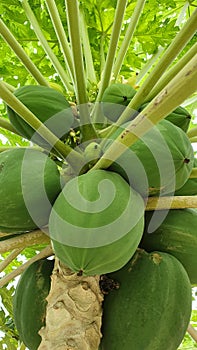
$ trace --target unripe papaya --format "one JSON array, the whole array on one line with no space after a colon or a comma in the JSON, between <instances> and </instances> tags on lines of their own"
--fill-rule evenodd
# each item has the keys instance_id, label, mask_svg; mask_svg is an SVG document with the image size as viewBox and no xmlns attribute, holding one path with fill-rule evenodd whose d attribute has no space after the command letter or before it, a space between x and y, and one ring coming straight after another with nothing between
<instances>
[{"instance_id":1,"label":"unripe papaya","mask_svg":"<svg viewBox=\"0 0 197 350\"><path fill-rule=\"evenodd\" d=\"M26 85L15 90L14 94L27 108L59 138L64 138L69 131L74 121L72 110L68 102L62 93L52 88L46 86L34 85ZM7 105L7 112L11 123L15 128L21 135L42 147L47 148L51 147L35 130L14 111Z\"/></svg>"},{"instance_id":2,"label":"unripe papaya","mask_svg":"<svg viewBox=\"0 0 197 350\"><path fill-rule=\"evenodd\" d=\"M145 219L145 227L143 237L139 247L141 247L149 252L157 250L171 254L177 258L182 264L187 272L191 282L191 284L197 284L197 209L175 209L167 211L158 211L153 217L154 211L146 212Z\"/></svg>"},{"instance_id":3,"label":"unripe papaya","mask_svg":"<svg viewBox=\"0 0 197 350\"><path fill-rule=\"evenodd\" d=\"M85 160L89 163L90 167L96 163L101 156L102 154L102 149L101 145L95 142L90 142L86 147L84 153Z\"/></svg>"},{"instance_id":4,"label":"unripe papaya","mask_svg":"<svg viewBox=\"0 0 197 350\"><path fill-rule=\"evenodd\" d=\"M142 250L138 250L131 260L120 270L108 275L119 287L114 289L105 296L103 306L103 313L101 350L177 350L185 334L190 320L192 299L191 288L189 279L185 270L179 261L174 257L168 254L155 251L149 254Z\"/></svg>"},{"instance_id":5,"label":"unripe papaya","mask_svg":"<svg viewBox=\"0 0 197 350\"><path fill-rule=\"evenodd\" d=\"M115 173L102 170L92 170L82 175L70 180L65 186L55 202L50 215L49 226L50 235L56 256L73 271L80 274L89 275L101 274L116 270L125 264L131 257L134 253L141 239L144 225L144 203L140 195L132 189L122 177Z\"/></svg>"},{"instance_id":6,"label":"unripe papaya","mask_svg":"<svg viewBox=\"0 0 197 350\"><path fill-rule=\"evenodd\" d=\"M125 152L120 155L112 164L109 169L118 173L126 179L130 183L133 188L143 196L150 196L159 194L164 195L171 193L183 186L188 179L193 167L194 157L194 153L189 139L183 130L166 120L161 120L133 144L129 147L125 147ZM126 130L129 123L125 123L114 132L106 142L103 148L104 152L118 136Z\"/></svg>"},{"instance_id":7,"label":"unripe papaya","mask_svg":"<svg viewBox=\"0 0 197 350\"><path fill-rule=\"evenodd\" d=\"M47 225L52 205L61 190L60 174L54 161L50 159L47 155L37 150L29 148L17 148L0 153L0 230L2 232L23 232L32 230L38 227L42 227Z\"/></svg>"},{"instance_id":8,"label":"unripe papaya","mask_svg":"<svg viewBox=\"0 0 197 350\"><path fill-rule=\"evenodd\" d=\"M105 90L101 100L102 102L102 107L104 115L110 120L114 122L117 120L136 93L136 90L131 86L127 84L117 83L113 83Z\"/></svg>"},{"instance_id":9,"label":"unripe papaya","mask_svg":"<svg viewBox=\"0 0 197 350\"><path fill-rule=\"evenodd\" d=\"M47 303L46 298L49 293L51 282L50 278L54 265L54 260L43 259L35 262L30 265L22 274L17 285L15 292L13 301L14 321L17 329L19 333L20 340L27 346L29 350L37 350L39 345L41 341L41 337L38 333L41 328L45 325L46 309Z\"/></svg>"},{"instance_id":10,"label":"unripe papaya","mask_svg":"<svg viewBox=\"0 0 197 350\"><path fill-rule=\"evenodd\" d=\"M197 178L189 178L182 187L175 191L175 195L178 196L188 196L197 195ZM193 167L197 167L197 158L194 158L194 160Z\"/></svg>"}]
</instances>

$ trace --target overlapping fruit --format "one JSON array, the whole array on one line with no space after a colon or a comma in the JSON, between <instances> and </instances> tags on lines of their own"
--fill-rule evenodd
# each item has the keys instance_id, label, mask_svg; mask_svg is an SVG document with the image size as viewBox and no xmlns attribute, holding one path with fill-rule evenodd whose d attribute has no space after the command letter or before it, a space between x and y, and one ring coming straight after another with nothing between
<instances>
[{"instance_id":1,"label":"overlapping fruit","mask_svg":"<svg viewBox=\"0 0 197 350\"><path fill-rule=\"evenodd\" d=\"M84 161L89 163L85 173L76 174L61 187L60 178L60 164L64 165L65 160L59 157L56 164L51 155L47 155L40 150L20 149L6 151L0 154L0 203L2 207L0 215L0 228L2 232L24 232L48 225L51 240L55 255L75 273L79 275L101 275L101 288L105 296L103 307L103 319L101 349L106 350L167 350L176 350L183 338L189 322L191 311L191 283L197 283L197 237L196 233L197 213L195 209L175 210L148 213L145 209L147 196L193 195L197 193L195 180L190 179L191 169L197 165L190 141L186 133L189 118L185 110L180 107L165 120L161 121L117 158L109 168L96 170L91 168L117 137L126 129L128 124L122 125L109 139L92 141L84 153ZM40 295L40 285L36 282L35 275L40 268L36 265L23 274L15 295L15 322L21 337L30 350L35 350L39 342L38 336L32 337L43 324L38 318L42 313L50 281L51 270L42 270L47 292ZM52 88L47 95L43 88L43 96L39 87L31 86L18 91L16 95L30 110L56 134L57 128L66 120L65 130L60 131L64 137L73 124L73 118L69 112L69 105L62 95L57 92L57 100ZM136 91L127 85L121 91L121 84L114 84L104 93L102 103L103 112L110 121L116 121L121 113L122 107L118 110L118 105L126 107ZM11 122L22 135L31 140L34 132L18 115L8 109ZM38 314L34 314L29 307L38 295L44 304L38 304ZM36 134L34 142L45 148L50 147ZM59 126L49 121L55 115L60 122ZM187 118L183 124L176 116ZM50 110L51 114L45 113L45 106ZM114 110L109 108L109 104L116 105ZM29 332L33 324L35 333ZM28 288L21 288L28 281Z\"/></svg>"}]
</instances>

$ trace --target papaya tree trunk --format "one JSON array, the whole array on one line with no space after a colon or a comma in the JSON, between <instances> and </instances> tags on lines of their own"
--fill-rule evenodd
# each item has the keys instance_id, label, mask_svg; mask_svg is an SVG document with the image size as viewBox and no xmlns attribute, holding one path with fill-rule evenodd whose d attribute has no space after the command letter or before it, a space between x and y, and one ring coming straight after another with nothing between
<instances>
[{"instance_id":1,"label":"papaya tree trunk","mask_svg":"<svg viewBox=\"0 0 197 350\"><path fill-rule=\"evenodd\" d=\"M39 333L42 338L42 340L38 350L98 350L101 336L100 327L101 329L102 307L103 295L99 286L99 276L79 276L60 263L60 262L56 257L53 273L51 279L51 289L47 299L46 326L41 329Z\"/></svg>"}]
</instances>

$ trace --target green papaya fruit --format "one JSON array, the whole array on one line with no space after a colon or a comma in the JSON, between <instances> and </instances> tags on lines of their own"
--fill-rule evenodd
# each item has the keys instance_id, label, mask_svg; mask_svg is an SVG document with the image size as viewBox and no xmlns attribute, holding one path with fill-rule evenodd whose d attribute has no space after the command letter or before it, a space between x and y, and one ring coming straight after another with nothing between
<instances>
[{"instance_id":1,"label":"green papaya fruit","mask_svg":"<svg viewBox=\"0 0 197 350\"><path fill-rule=\"evenodd\" d=\"M51 282L50 276L51 276L54 265L54 260L43 259L37 261L33 263L22 273L17 285L13 299L13 303L14 321L19 334L20 339L27 346L29 350L37 350L41 341L41 337L38 333L41 328L45 325L46 309L47 303L46 298L49 293Z\"/></svg>"},{"instance_id":2,"label":"green papaya fruit","mask_svg":"<svg viewBox=\"0 0 197 350\"><path fill-rule=\"evenodd\" d=\"M117 120L136 93L136 90L131 86L127 84L117 83L113 83L105 90L101 100L102 104L102 109L104 114L107 118L113 122Z\"/></svg>"},{"instance_id":3,"label":"green papaya fruit","mask_svg":"<svg viewBox=\"0 0 197 350\"><path fill-rule=\"evenodd\" d=\"M194 157L194 153L190 141L185 132L168 121L166 120L161 120L132 145L129 147L125 147L125 152L116 159L108 169L118 173L125 178L136 191L140 193L143 197L157 195L159 194L164 195L171 193L183 186L188 179L193 167ZM125 123L115 131L105 143L103 147L103 152L108 149L112 143L127 127L129 123Z\"/></svg>"},{"instance_id":4,"label":"green papaya fruit","mask_svg":"<svg viewBox=\"0 0 197 350\"><path fill-rule=\"evenodd\" d=\"M191 284L197 284L197 209L175 209L177 210L159 211L154 214L154 212L146 212L145 219L145 227L143 237L140 243L140 247L150 252L156 250L169 253L176 257L182 264L187 272L191 282Z\"/></svg>"},{"instance_id":5,"label":"green papaya fruit","mask_svg":"<svg viewBox=\"0 0 197 350\"><path fill-rule=\"evenodd\" d=\"M191 119L191 115L190 114L186 109L181 106L179 106L167 116L164 118L169 121L175 125L179 127L185 132L187 132L188 129L190 124ZM149 103L145 103L139 108L139 112L141 112L148 104Z\"/></svg>"},{"instance_id":6,"label":"green papaya fruit","mask_svg":"<svg viewBox=\"0 0 197 350\"><path fill-rule=\"evenodd\" d=\"M2 232L23 232L32 230L38 227L42 227L47 224L52 205L61 190L61 181L59 172L55 162L52 160L45 154L37 150L29 148L17 148L0 153L0 230Z\"/></svg>"},{"instance_id":7,"label":"green papaya fruit","mask_svg":"<svg viewBox=\"0 0 197 350\"><path fill-rule=\"evenodd\" d=\"M197 195L197 178L189 178L182 187L175 191L175 196L188 196ZM193 167L197 167L197 158L194 158L194 160Z\"/></svg>"},{"instance_id":8,"label":"green papaya fruit","mask_svg":"<svg viewBox=\"0 0 197 350\"><path fill-rule=\"evenodd\" d=\"M189 323L191 312L192 296L190 283L186 271L178 260L170 254L155 251L149 254L142 250L138 250L131 260L120 270L108 275L108 277L116 282L120 286L110 292L105 296L103 304L103 312L101 350L176 350L183 339Z\"/></svg>"},{"instance_id":9,"label":"green papaya fruit","mask_svg":"<svg viewBox=\"0 0 197 350\"><path fill-rule=\"evenodd\" d=\"M85 160L89 163L90 167L94 165L98 160L101 157L102 153L102 149L101 145L96 142L90 142L86 147L84 153Z\"/></svg>"},{"instance_id":10,"label":"green papaya fruit","mask_svg":"<svg viewBox=\"0 0 197 350\"><path fill-rule=\"evenodd\" d=\"M47 127L59 138L64 138L69 131L71 127L74 122L73 114L69 104L63 94L56 90L52 88L46 86L36 85L25 85L15 90L14 95ZM7 111L10 122L21 135L44 148L52 148L45 139L40 136L38 130L37 132L13 110L7 105Z\"/></svg>"},{"instance_id":11,"label":"green papaya fruit","mask_svg":"<svg viewBox=\"0 0 197 350\"><path fill-rule=\"evenodd\" d=\"M73 271L80 274L89 275L101 274L113 271L123 266L131 257L134 253L141 239L144 225L144 203L140 195L132 189L122 177L115 173L102 170L92 170L82 175L70 180L65 186L53 205L49 221L49 231L53 246L54 251L57 257Z\"/></svg>"}]
</instances>

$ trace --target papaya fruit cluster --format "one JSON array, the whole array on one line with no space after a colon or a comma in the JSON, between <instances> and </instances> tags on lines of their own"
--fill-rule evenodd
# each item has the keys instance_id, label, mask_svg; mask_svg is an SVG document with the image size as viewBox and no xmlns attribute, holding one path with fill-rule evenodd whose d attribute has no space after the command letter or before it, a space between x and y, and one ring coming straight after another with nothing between
<instances>
[{"instance_id":1,"label":"papaya fruit cluster","mask_svg":"<svg viewBox=\"0 0 197 350\"><path fill-rule=\"evenodd\" d=\"M179 107L127 149L106 169L95 170L91 168L101 156L127 127L128 123L121 125L107 140L95 140L87 146L84 152L84 159L89 165L88 172L75 176L65 183L61 175L61 170L50 154L42 149L49 150L50 145L18 115L8 107L8 115L12 124L19 133L42 148L34 149L22 148L1 152L0 157L0 201L2 209L0 215L0 231L7 233L17 234L48 226L55 255L75 273L82 275L101 275L101 289L104 294L102 335L100 350L142 350L176 350L182 340L187 329L191 313L191 284L197 284L197 209L181 209L149 212L145 210L147 198L151 196L190 195L197 195L197 179L190 179L192 168L196 166L193 149L186 133L191 118L186 110ZM44 302L49 289L52 266L47 259L46 264L50 264L50 268L42 268L38 263L24 272L16 289L14 305L16 326L22 339L30 350L36 350L40 341L38 331L44 323L43 306L38 306L37 313L28 321L27 311L39 296ZM65 141L70 130L74 127L75 119L69 104L61 92L46 87L36 86L18 88L14 95L23 103L59 138ZM132 86L121 84L112 84L105 92L101 103L103 112L108 121L114 123L136 93ZM35 276L38 272L47 278L43 280L46 292L41 296ZM28 279L30 284L24 288Z\"/></svg>"}]
</instances>

